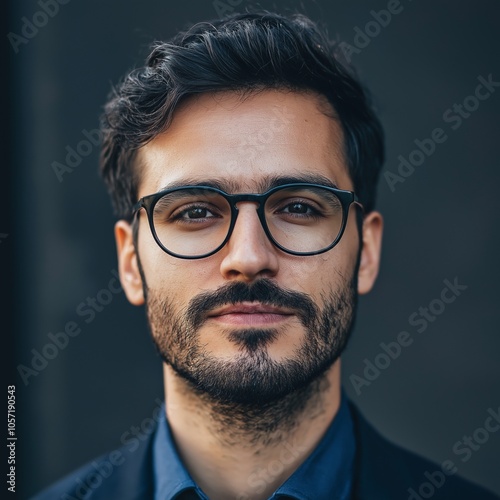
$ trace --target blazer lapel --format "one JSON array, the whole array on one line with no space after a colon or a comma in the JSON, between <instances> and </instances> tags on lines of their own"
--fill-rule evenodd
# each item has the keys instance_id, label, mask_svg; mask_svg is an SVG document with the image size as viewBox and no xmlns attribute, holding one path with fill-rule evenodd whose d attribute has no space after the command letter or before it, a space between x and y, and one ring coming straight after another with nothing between
<instances>
[{"instance_id":1,"label":"blazer lapel","mask_svg":"<svg viewBox=\"0 0 500 500\"><path fill-rule=\"evenodd\" d=\"M412 483L412 477L409 470L401 461L402 457L398 447L390 443L380 436L364 418L354 405L349 403L353 418L357 443L357 453L355 463L355 470L353 499L358 500L401 500L401 496Z\"/></svg>"}]
</instances>

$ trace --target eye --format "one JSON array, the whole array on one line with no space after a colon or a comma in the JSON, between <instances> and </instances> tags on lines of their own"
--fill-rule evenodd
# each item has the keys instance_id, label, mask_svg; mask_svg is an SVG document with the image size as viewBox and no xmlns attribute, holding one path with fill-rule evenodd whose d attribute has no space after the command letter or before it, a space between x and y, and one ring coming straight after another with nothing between
<instances>
[{"instance_id":1,"label":"eye","mask_svg":"<svg viewBox=\"0 0 500 500\"><path fill-rule=\"evenodd\" d=\"M316 208L313 204L305 200L290 200L282 204L280 208L276 211L278 214L287 215L290 217L299 218L313 218L317 217L321 215L321 211Z\"/></svg>"},{"instance_id":2,"label":"eye","mask_svg":"<svg viewBox=\"0 0 500 500\"><path fill-rule=\"evenodd\" d=\"M204 207L193 207L182 212L182 214L185 218L194 219L203 218L207 218L214 215L206 208Z\"/></svg>"},{"instance_id":3,"label":"eye","mask_svg":"<svg viewBox=\"0 0 500 500\"><path fill-rule=\"evenodd\" d=\"M302 202L293 202L284 207L284 212L286 213L301 214L308 214L313 212L313 208L308 205Z\"/></svg>"},{"instance_id":4,"label":"eye","mask_svg":"<svg viewBox=\"0 0 500 500\"><path fill-rule=\"evenodd\" d=\"M194 205L189 207L178 209L172 216L173 220L182 222L187 221L203 220L217 218L220 216L209 210L209 208L205 206L196 206Z\"/></svg>"}]
</instances>

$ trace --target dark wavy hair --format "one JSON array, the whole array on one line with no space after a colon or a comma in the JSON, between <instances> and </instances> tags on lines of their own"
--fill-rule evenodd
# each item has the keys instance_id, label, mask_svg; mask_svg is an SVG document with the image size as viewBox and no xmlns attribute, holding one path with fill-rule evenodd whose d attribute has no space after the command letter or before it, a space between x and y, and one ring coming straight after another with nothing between
<instances>
[{"instance_id":1,"label":"dark wavy hair","mask_svg":"<svg viewBox=\"0 0 500 500\"><path fill-rule=\"evenodd\" d=\"M105 107L101 122L103 137L100 170L112 198L116 216L130 220L130 209L137 200L138 174L134 164L138 149L167 129L180 102L196 94L223 91L236 91L251 92L269 88L297 91L312 91L327 98L343 128L345 153L349 172L356 192L367 212L374 209L378 176L384 159L384 144L382 127L371 106L366 92L339 56L339 49L315 23L303 15L297 14L290 17L267 12L235 14L215 21L198 23L185 32L181 32L168 42L158 42L154 44L144 66L134 70L113 90Z\"/></svg>"}]
</instances>

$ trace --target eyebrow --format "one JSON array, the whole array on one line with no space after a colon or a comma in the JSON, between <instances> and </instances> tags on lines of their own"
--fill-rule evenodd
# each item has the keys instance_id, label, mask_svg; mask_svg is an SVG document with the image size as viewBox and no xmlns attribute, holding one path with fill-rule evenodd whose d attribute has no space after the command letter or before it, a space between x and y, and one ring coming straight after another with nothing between
<instances>
[{"instance_id":1,"label":"eyebrow","mask_svg":"<svg viewBox=\"0 0 500 500\"><path fill-rule=\"evenodd\" d=\"M294 176L286 175L280 176L278 175L266 176L257 182L257 188L259 193L265 192L275 187L287 184L298 183L307 183L318 184L339 189L338 185L333 181L327 177L320 174L309 173L306 173ZM202 179L198 178L181 178L162 187L159 192L186 186L199 187L203 186L212 187L228 193L235 194L243 193L241 185L236 181L227 179L211 178Z\"/></svg>"}]
</instances>

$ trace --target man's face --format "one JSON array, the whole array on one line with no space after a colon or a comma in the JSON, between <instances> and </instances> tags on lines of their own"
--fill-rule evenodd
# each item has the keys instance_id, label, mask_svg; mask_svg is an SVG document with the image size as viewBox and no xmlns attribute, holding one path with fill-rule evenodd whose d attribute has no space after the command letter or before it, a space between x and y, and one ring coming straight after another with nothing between
<instances>
[{"instance_id":1,"label":"man's face","mask_svg":"<svg viewBox=\"0 0 500 500\"><path fill-rule=\"evenodd\" d=\"M346 343L354 318L359 273L361 292L369 291L377 271L366 272L366 263L374 260L361 255L355 208L351 206L346 230L340 242L329 252L311 256L294 256L281 251L268 240L257 215L255 203L239 202L237 220L230 240L218 253L202 259L184 260L168 255L155 242L148 225L145 211L141 210L136 255L124 222L116 226L122 277L129 301L139 305L146 298L149 323L154 340L164 361L199 390L220 401L247 403L265 402L280 398L317 378L336 361ZM182 104L168 130L143 147L138 156L140 179L139 198L180 183L184 185L217 181L229 193L261 193L268 189L270 181L277 178L301 179L308 178L327 179L341 189L353 190L343 151L343 137L339 123L320 112L318 98L310 94L267 90L244 99L232 92L197 97Z\"/></svg>"}]
</instances>

